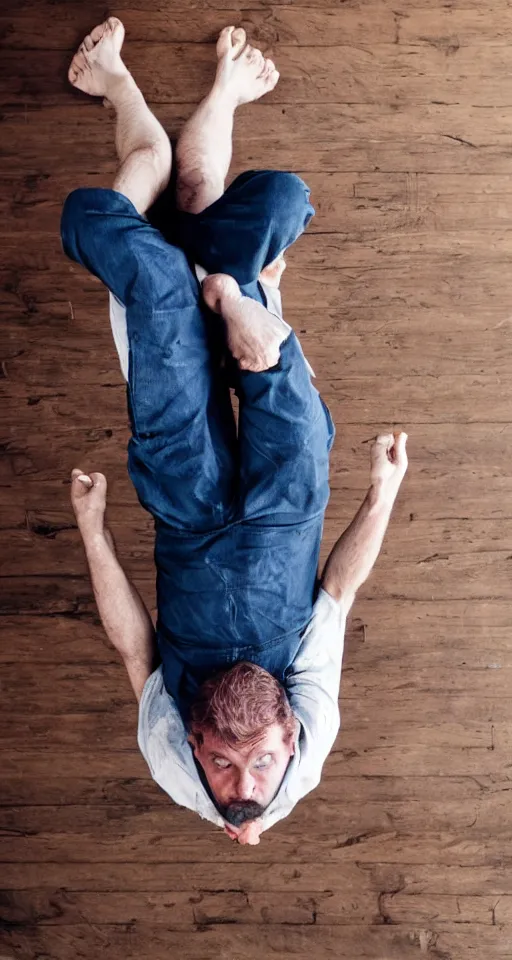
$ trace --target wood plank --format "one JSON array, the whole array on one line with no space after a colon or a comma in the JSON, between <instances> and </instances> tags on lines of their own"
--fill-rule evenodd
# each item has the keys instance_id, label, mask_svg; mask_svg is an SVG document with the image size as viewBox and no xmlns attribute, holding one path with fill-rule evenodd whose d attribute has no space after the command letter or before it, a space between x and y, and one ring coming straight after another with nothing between
<instances>
[{"instance_id":1,"label":"wood plank","mask_svg":"<svg viewBox=\"0 0 512 960\"><path fill-rule=\"evenodd\" d=\"M438 174L397 172L346 173L310 172L306 175L316 213L308 229L308 234L341 233L350 239L359 240L375 235L379 237L384 233L427 232L430 225L438 232L471 231L478 221L480 234L508 225L512 197L509 177L496 174ZM5 199L0 204L0 212L12 231L18 225L28 230L52 231L60 215L63 199L73 186L70 177L35 177L20 188L18 175L14 172L1 176L0 191ZM80 177L80 186L89 187L108 186L113 174L110 162L109 170Z\"/></svg>"},{"instance_id":2,"label":"wood plank","mask_svg":"<svg viewBox=\"0 0 512 960\"><path fill-rule=\"evenodd\" d=\"M243 149L244 141L249 141L251 151L259 151L264 157L267 142L283 137L282 148L287 150L290 169L315 171L310 164L316 153L311 154L305 167L298 166L294 159L296 146L305 142L311 131L318 141L334 145L362 145L366 139L377 139L379 146L397 140L406 147L417 140L429 144L437 136L448 140L450 134L463 140L471 132L478 147L485 147L480 137L487 136L489 145L499 143L499 138L510 134L512 119L506 106L476 105L467 100L456 103L431 100L419 109L409 102L337 102L326 104L289 104L284 107L264 99L248 106L237 113L234 135L236 149ZM54 175L57 181L75 183L80 176L95 176L104 170L110 170L115 162L114 127L112 115L98 100L75 96L69 87L69 99L61 105L47 104L43 113L39 104L10 102L2 105L2 122L9 139L2 145L4 159L16 160L16 155L35 164L25 163L17 184L18 195L29 197L29 189L42 189ZM172 101L158 106L147 98L170 137L180 129L192 113L198 101L192 87L190 99L182 104ZM461 164L445 172L450 176L466 173L464 144L457 141ZM54 170L49 166L64 144L68 150ZM351 172L362 173L357 151L352 157ZM91 165L82 148L86 140L96 165ZM2 164L2 177L16 172L9 164ZM52 139L45 142L44 131L48 123L52 125ZM332 173L342 175L346 156ZM228 175L229 182L237 168L237 158ZM385 168L377 167L373 172L385 172ZM408 168L396 167L391 173ZM25 135L29 126L31 137Z\"/></svg>"},{"instance_id":3,"label":"wood plank","mask_svg":"<svg viewBox=\"0 0 512 960\"><path fill-rule=\"evenodd\" d=\"M249 862L228 864L212 862L207 876L201 863L175 864L171 871L166 864L141 864L141 872L134 875L121 864L74 864L71 870L68 864L47 864L46 887L64 886L68 892L102 891L179 892L187 886L189 891L201 890L221 894L227 886L233 892L249 891L254 893L277 892L288 892L295 894L319 890L351 888L360 893L371 890L380 891L380 878L377 884L371 869L355 864L339 865L325 864L325 874L320 877L313 864L303 864L299 870L282 864L256 864ZM36 873L33 864L18 864L15 872L12 864L5 863L8 890L19 891L40 887L40 870Z\"/></svg>"},{"instance_id":4,"label":"wood plank","mask_svg":"<svg viewBox=\"0 0 512 960\"><path fill-rule=\"evenodd\" d=\"M398 43L431 43L446 51L447 55L454 53L460 45L474 43L480 44L488 42L495 43L504 42L510 24L511 10L490 5L485 11L472 4L471 0L463 0L463 4L445 4L440 8L434 3L421 9L419 4L413 3L406 13L397 17Z\"/></svg>"},{"instance_id":5,"label":"wood plank","mask_svg":"<svg viewBox=\"0 0 512 960\"><path fill-rule=\"evenodd\" d=\"M13 700L9 723L0 726L0 743L8 753L11 741L31 744L47 751L57 748L64 753L66 749L87 748L88 744L94 744L96 749L119 751L133 748L137 721L135 703L118 702L114 696L115 713L109 718L109 701L115 690L116 671L112 670L112 684L105 683L105 701L100 704L89 704L77 694L75 710L71 706L68 712L55 712L46 704L36 702L32 716L28 717L22 711L9 682L8 669L5 688L6 705ZM469 708L464 723L445 721L431 724L412 715L409 722L390 721L385 712L379 729L369 720L364 721L352 719L350 699L344 700L341 690L342 731L338 745L341 752L355 750L363 753L368 749L414 743L419 749L427 746L478 750L506 746L508 742L507 727L498 721L481 722L473 720ZM41 686L47 684L49 671L42 671ZM33 670L27 682L27 690L29 685Z\"/></svg>"},{"instance_id":6,"label":"wood plank","mask_svg":"<svg viewBox=\"0 0 512 960\"><path fill-rule=\"evenodd\" d=\"M120 777L115 762L111 775L87 777L43 774L33 778L29 772L21 770L18 775L12 774L7 781L3 783L0 798L0 806L19 806L39 804L50 804L57 808L63 805L72 804L78 805L124 803L141 805L166 806L169 802L167 795L157 790L151 778L142 776L136 777ZM5 888L14 889L12 882L4 873L4 863L1 870Z\"/></svg>"},{"instance_id":7,"label":"wood plank","mask_svg":"<svg viewBox=\"0 0 512 960\"><path fill-rule=\"evenodd\" d=\"M396 423L406 419L411 425L436 424L464 424L482 421L482 411L488 411L484 422L508 424L510 420L510 406L512 398L512 375L499 374L446 375L431 373L427 378L418 375L377 378L373 376L346 376L324 380L323 392L329 397L329 406L335 423L359 425L363 428L378 421ZM36 418L68 422L73 419L78 428L84 429L91 421L91 406L79 403L73 388L61 389L51 386L38 390L36 397L30 386L9 384L9 397L4 399L3 406L9 422L16 422L16 429L21 433L30 428ZM115 388L106 388L101 391L102 416L116 434L127 427L127 419L125 386L121 383Z\"/></svg>"},{"instance_id":8,"label":"wood plank","mask_svg":"<svg viewBox=\"0 0 512 960\"><path fill-rule=\"evenodd\" d=\"M112 776L83 777L78 770L73 776L56 776L48 773L33 778L29 773L12 777L2 784L0 806L68 805L113 804L160 807L169 804L168 796L156 787L150 779L117 777L117 758L112 763ZM439 801L444 800L479 798L489 793L506 792L510 790L510 780L495 774L475 777L443 775L439 776L346 776L341 772L334 774L328 767L316 794L320 799L335 802L341 789L344 802L361 804L372 801L383 802L400 799L412 802L431 796ZM352 703L347 703L347 709L343 708L343 731L347 729L345 718L353 716ZM124 724L123 711L118 710L119 725ZM470 720L472 716L468 708L466 715ZM478 700L477 708L481 709L482 701Z\"/></svg>"},{"instance_id":9,"label":"wood plank","mask_svg":"<svg viewBox=\"0 0 512 960\"><path fill-rule=\"evenodd\" d=\"M360 591L360 598L371 601L385 598L390 600L423 601L458 599L491 601L507 599L510 562L502 553L489 553L483 560L478 557L463 557L439 554L426 561L398 562L382 557L371 577ZM11 595L0 601L0 614L66 614L72 616L90 615L96 611L91 589L84 565L83 578L73 574L49 577L43 572L28 575L22 578L9 575L3 576L3 589ZM142 568L128 560L123 562L127 575L141 588L144 596L151 591L155 580L155 574L149 553ZM328 547L324 542L320 556L320 571L328 555Z\"/></svg>"},{"instance_id":10,"label":"wood plank","mask_svg":"<svg viewBox=\"0 0 512 960\"><path fill-rule=\"evenodd\" d=\"M472 551L462 552L447 545L446 541L433 539L426 545L427 553L419 554L414 546L407 557L401 553L399 543L391 539L371 577L361 589L360 597L367 600L387 598L392 599L429 601L434 597L439 600L507 600L510 569L510 545L484 547L477 540ZM9 586L13 599L0 609L7 614L12 613L14 600L19 606L17 613L38 612L40 599L47 599L43 612L83 614L92 612L86 562L79 532L66 530L59 536L57 550L51 540L43 541L34 558L32 551L33 538L29 533L7 532L0 537L6 545L12 542L14 557L28 564L36 560L30 574L19 583L8 562L1 569L5 587ZM127 574L139 582L154 582L155 574L152 562L152 538L121 555ZM320 558L320 570L336 538L323 540ZM29 594L29 588L33 588L34 596ZM39 556L41 566L36 565Z\"/></svg>"},{"instance_id":11,"label":"wood plank","mask_svg":"<svg viewBox=\"0 0 512 960\"><path fill-rule=\"evenodd\" d=\"M295 925L372 923L378 913L377 894L352 892L350 898L331 890L301 892L297 894L282 890L278 899L273 892L248 893L244 891L219 892L183 891L172 893L111 893L108 898L100 893L81 893L71 894L67 891L42 890L35 897L33 892L4 895L1 911L4 922L17 924L34 923L41 925L70 924L84 922L99 924L147 923L162 924L169 930L184 930L191 924L291 924ZM489 899L481 898L484 903L478 907L482 913Z\"/></svg>"},{"instance_id":12,"label":"wood plank","mask_svg":"<svg viewBox=\"0 0 512 960\"><path fill-rule=\"evenodd\" d=\"M451 0L448 8L445 0L433 0L427 5L425 0L411 0L407 7L408 11L415 10L427 10L435 17L442 17L445 12L453 9L458 14L467 10L479 9L478 0ZM176 0L175 11L201 10L205 12L217 9L236 11L247 9L246 3L239 0L222 0L222 7L219 9L218 0ZM116 15L122 17L128 10L131 14L136 11L154 11L150 0L143 0L136 4L134 0L125 0L121 5L112 7ZM312 0L312 2L301 2L296 5L300 11L313 10L334 9L338 12L340 8L336 0ZM4 0L3 12L11 16L31 8L34 0ZM508 8L508 0L492 0L490 6L497 17L504 16ZM269 6L268 0L251 0L250 10L268 10ZM55 7L55 0L41 0L36 7L50 13ZM71 8L78 18L81 12L80 0L66 0L66 7ZM362 3L361 0L348 0L346 5L355 10L366 9L366 2ZM98 11L98 17L104 16L105 10L97 0L92 0L89 10ZM290 0L272 0L271 8L285 8L290 4ZM88 13L94 22L94 13ZM497 30L500 25L495 25ZM372 9L370 2L368 6Z\"/></svg>"},{"instance_id":13,"label":"wood plank","mask_svg":"<svg viewBox=\"0 0 512 960\"><path fill-rule=\"evenodd\" d=\"M353 889L348 897L342 889L319 891L314 887L296 894L280 889L278 899L273 891L249 892L244 890L212 893L206 890L166 892L110 893L108 899L100 893L77 893L53 889L3 895L2 919L9 924L69 925L83 921L96 924L153 923L174 930L184 929L190 924L235 923L266 924L272 923L301 925L315 923L322 927L329 924L377 923L382 916L387 923L400 924L442 925L455 924L510 924L512 897L503 895L469 896L426 895L356 893Z\"/></svg>"},{"instance_id":14,"label":"wood plank","mask_svg":"<svg viewBox=\"0 0 512 960\"><path fill-rule=\"evenodd\" d=\"M410 431L409 443L411 466L407 480L394 512L394 522L413 519L482 518L502 518L511 516L512 481L503 455L511 432L509 425L467 424L463 431L456 425L425 425ZM126 454L124 442L105 435L105 428L93 427L83 432L73 429L70 421L69 428L52 435L52 460L48 462L47 447L42 439L39 424L21 438L8 439L0 466L0 482L8 486L10 502L31 510L44 509L49 502L68 510L70 470L78 463L85 470L102 469L111 484L111 502L134 506L136 497L125 471ZM369 460L368 441L388 425L381 422L364 427L339 425L331 465L331 498L326 516L334 535L342 532L342 526L351 519L365 496ZM400 425L408 424L405 416Z\"/></svg>"},{"instance_id":15,"label":"wood plank","mask_svg":"<svg viewBox=\"0 0 512 960\"><path fill-rule=\"evenodd\" d=\"M495 839L491 832L475 836L464 831L464 839L457 831L416 835L402 834L387 824L387 828L376 827L361 833L339 829L334 835L324 835L316 823L314 841L300 830L311 829L311 820L303 820L300 812L309 809L304 802L264 840L271 840L271 854L268 841L249 854L252 862L266 862L270 853L274 860L285 861L290 865L313 861L320 864L358 863L407 864L435 863L468 867L491 866L510 855L509 832ZM40 833L36 835L21 835L18 828L2 842L4 861L42 863L58 861L99 863L114 862L127 864L150 863L209 863L214 857L217 862L237 862L240 854L233 844L228 845L219 828L213 829L210 824L199 825L197 816L169 803L169 807L158 811L158 829L134 837L111 835L109 822L104 827L94 824L94 844L91 844L89 829L75 826L64 833ZM121 820L129 831L130 819Z\"/></svg>"},{"instance_id":16,"label":"wood plank","mask_svg":"<svg viewBox=\"0 0 512 960\"><path fill-rule=\"evenodd\" d=\"M401 591L402 599L432 600L427 591L435 591L437 600L465 600L458 592L461 588L461 578L467 578L467 600L491 598L507 600L506 584L512 551L512 523L510 519L479 521L453 519L433 522L419 520L394 524L393 533L388 536L371 580L361 590L360 598L380 600ZM57 516L47 517L30 510L32 528L7 526L0 530L0 557L5 557L0 562L0 576L10 577L13 567L22 567L35 576L42 572L44 576L88 578L88 570L81 538L70 508ZM153 580L155 575L153 565L154 534L150 520L136 513L132 520L118 519L112 509L108 522L117 547L119 558L129 574L138 580ZM507 645L494 636L492 644L484 644L474 657L489 656L490 648L500 653L501 663L508 653ZM321 563L337 541L338 530L325 535L322 546ZM137 543L133 542L133 523L137 524ZM458 608L467 616L467 603L460 603ZM376 624L376 619L369 611L369 618ZM437 624L443 637L446 631ZM429 630L435 621L433 613ZM450 626L454 617L449 617Z\"/></svg>"},{"instance_id":17,"label":"wood plank","mask_svg":"<svg viewBox=\"0 0 512 960\"><path fill-rule=\"evenodd\" d=\"M299 45L328 45L366 42L369 16L381 42L394 42L397 30L395 14L381 2L374 2L369 5L347 5L333 11L305 8L302 16L298 18L293 7L278 6L261 9L236 9L235 3L236 25L245 27L250 43L265 49L276 43ZM197 44L215 40L220 32L233 17L224 9L197 9L191 3L190 8L173 7L172 11L154 10L149 18L146 11L120 7L115 13L124 23L129 43L162 43ZM3 49L71 50L78 45L94 23L95 11L74 9L67 2L53 5L52 12L62 25L58 33L51 29L51 20L45 7L24 13L22 9L0 18L0 29L4 37L2 44ZM461 21L461 26L466 25L475 40L475 15ZM98 6L98 17L103 17ZM419 21L422 30L421 15Z\"/></svg>"},{"instance_id":18,"label":"wood plank","mask_svg":"<svg viewBox=\"0 0 512 960\"><path fill-rule=\"evenodd\" d=\"M30 693L32 713L81 713L85 710L108 710L112 690L119 689L119 695L114 698L114 706L121 707L132 702L131 690L125 680L124 669L118 661L107 663L57 663L51 664L5 663L2 670L4 695L12 713L23 713L26 695ZM390 663L384 678L379 668L379 654L372 671L368 669L368 663L353 658L345 663L342 690L342 701L359 697L364 693L382 697L401 689L411 697L416 693L430 695L432 687L429 681L433 667L426 660L414 671L408 663L401 670L399 657ZM436 688L439 693L449 692L454 696L468 696L472 691L475 698L481 697L485 700L506 698L512 667L488 665L475 666L470 662L461 664L455 673L450 663L444 666L434 659L438 674ZM53 705L52 694L56 683L59 687L60 696L58 706ZM486 747L490 745L490 727Z\"/></svg>"},{"instance_id":19,"label":"wood plank","mask_svg":"<svg viewBox=\"0 0 512 960\"><path fill-rule=\"evenodd\" d=\"M452 54L462 45L489 42L506 44L512 23L511 9L503 4L492 3L484 11L464 2L464 7L432 4L403 11L393 11L381 2L347 3L330 10L328 3L303 5L303 16L297 17L294 6L279 5L279 1L262 9L257 1L251 0L251 10L235 2L228 5L223 1L223 10L192 3L188 9L180 9L180 3L173 5L172 17L166 10L153 10L150 18L144 8L134 9L125 4L115 7L115 13L124 23L129 43L173 42L182 44L203 42L214 39L230 18L226 10L231 9L235 15L236 24L245 28L252 44L263 46L278 43L303 45L364 44L368 42L368 22L379 43L432 44ZM4 49L36 49L71 50L90 30L95 18L104 16L99 4L88 5L87 12L68 3L52 3L51 11L61 24L60 32L51 29L51 18L45 4L28 12L19 7L8 15L0 17L1 45Z\"/></svg>"},{"instance_id":20,"label":"wood plank","mask_svg":"<svg viewBox=\"0 0 512 960\"><path fill-rule=\"evenodd\" d=\"M399 99L409 103L426 103L437 100L453 103L465 96L471 84L473 105L507 106L510 95L502 78L507 76L508 50L501 44L469 45L458 48L455 56L447 56L443 47L382 43L377 49L378 56L361 46L297 46L280 44L273 50L281 72L279 87L268 96L272 103L331 102L376 102ZM214 44L177 44L160 42L151 44L151 60L159 64L158 74L153 70L144 45L132 44L125 47L125 61L149 100L155 103L170 102L189 102L191 88L199 99L205 96L211 84L215 58ZM64 78L69 56L59 51L40 50L35 61L30 51L6 49L0 67L0 97L12 103L36 103L43 87L45 91L45 101L54 105L66 102L71 94Z\"/></svg>"},{"instance_id":21,"label":"wood plank","mask_svg":"<svg viewBox=\"0 0 512 960\"><path fill-rule=\"evenodd\" d=\"M301 172L321 171L368 173L378 171L452 174L454 170L477 174L508 174L511 117L506 107L440 102L434 101L422 104L421 112L410 102L279 105L264 100L237 114L232 176L244 169L264 166ZM2 148L3 171L16 174L22 157L27 169L16 188L16 198L29 197L40 181L49 181L56 171L63 184L62 198L77 185L93 185L101 173L102 185L110 186L115 165L112 119L109 114L92 101L78 101L71 98L59 107L48 105L43 115L36 104L7 105L2 113L5 138ZM151 104L167 131L176 137L195 106L190 104ZM51 143L45 135L49 124L53 127ZM88 144L87 156L88 162L84 163L83 142ZM26 137L27 124L32 134Z\"/></svg>"},{"instance_id":22,"label":"wood plank","mask_svg":"<svg viewBox=\"0 0 512 960\"><path fill-rule=\"evenodd\" d=\"M152 960L167 960L170 950L176 951L185 960L211 960L212 954L224 960L235 956L239 960L258 960L264 950L276 960L289 960L290 955L299 960L307 960L313 955L320 960L335 958L364 958L370 960L411 960L415 952L435 949L442 956L468 956L467 951L475 950L475 955L509 958L509 927L492 928L479 926L469 932L456 927L437 931L390 925L348 925L343 928L343 937L336 926L322 928L322 932L310 926L282 928L278 925L207 925L192 932L168 932L165 928L144 924L132 926L106 925L95 927L85 924L40 929L30 927L9 932L5 942L16 951L16 960L30 960L44 949L51 952L52 960L64 960L86 948L96 955L107 946L113 960L124 958L134 960L141 956L148 942L152 944Z\"/></svg>"},{"instance_id":23,"label":"wood plank","mask_svg":"<svg viewBox=\"0 0 512 960\"><path fill-rule=\"evenodd\" d=\"M493 663L509 664L510 660L509 632L512 606L510 601L478 601L456 600L412 602L385 599L371 600L359 595L349 615L346 634L346 650L351 662L376 665L386 658L404 663L412 660L418 664L439 663L450 669L456 669L466 662L479 667ZM71 618L57 614L48 617L18 614L0 617L0 630L5 642L0 647L0 662L37 664L42 663L116 663L116 655L101 627L97 611ZM421 713L429 721L437 716L436 699L430 706L422 705ZM399 711L402 700L394 706ZM400 526L395 535L399 537Z\"/></svg>"},{"instance_id":24,"label":"wood plank","mask_svg":"<svg viewBox=\"0 0 512 960\"><path fill-rule=\"evenodd\" d=\"M285 310L306 309L333 311L359 308L370 302L389 308L395 303L410 309L429 307L432 312L456 305L460 311L476 312L489 307L503 310L501 321L508 323L508 293L503 278L510 242L509 232L505 231L493 244L493 251L483 259L481 255L486 246L485 235L477 239L474 234L449 236L436 240L433 235L413 234L390 236L384 239L368 239L363 243L352 242L337 234L307 235L288 253L289 270L284 274L283 291ZM0 272L2 303L11 308L23 304L31 310L40 305L58 300L76 305L85 292L100 291L101 322L106 323L106 299L100 281L87 275L82 267L69 267L62 258L57 277L24 271L21 276L12 270ZM92 301L85 308L92 309Z\"/></svg>"},{"instance_id":25,"label":"wood plank","mask_svg":"<svg viewBox=\"0 0 512 960\"><path fill-rule=\"evenodd\" d=\"M303 856L313 844L308 838L300 848L300 836L319 837L319 855L328 854L327 859L335 858L353 845L361 845L361 858L367 860L363 844L384 842L393 834L399 846L419 836L424 843L432 842L434 850L440 839L450 834L467 836L469 845L488 841L491 847L501 841L503 846L503 856L509 856L511 811L507 792L476 798L438 801L431 796L415 801L394 801L345 804L323 801L316 795L296 807L292 818L277 829L274 842L276 853L286 842L299 844L290 854L290 860ZM4 835L4 857L8 861L21 859L14 841L18 838L20 851L26 847L48 855L51 850L61 850L73 840L72 860L81 860L80 849L92 832L97 840L98 852L112 851L107 860L133 859L137 854L144 860L143 846L149 847L147 860L182 860L184 847L195 842L207 844L216 832L205 828L187 811L169 802L168 806L146 807L87 805L59 807L57 817L53 806L1 807L0 821ZM193 849L185 858L195 860ZM351 837L359 837L359 841L345 842ZM227 860L232 858L226 845ZM158 836L158 852L152 849L157 843Z\"/></svg>"},{"instance_id":26,"label":"wood plank","mask_svg":"<svg viewBox=\"0 0 512 960\"><path fill-rule=\"evenodd\" d=\"M486 319L485 329L470 329L471 317L464 323L446 316L444 311L426 319L419 309L409 315L407 326L390 305L381 315L380 329L371 311L358 310L345 316L301 314L298 310L287 312L287 319L294 328L317 376L315 384L324 395L331 381L363 376L370 377L378 364L400 363L400 368L409 376L431 376L458 377L462 366L467 376L479 376L486 370L494 371L496 377L508 377L510 369L510 351L506 336L507 324ZM33 328L23 341L19 325L12 324L12 336L4 329L4 341L0 348L5 379L9 380L9 393L14 394L18 386L26 385L27 403L38 405L40 396L66 394L73 389L115 391L120 412L125 402L124 382L109 329L104 305L103 312L100 307L94 317L95 325L105 327L90 338L89 350L82 349L82 338L79 333L67 335L63 332L50 344L44 338L44 324ZM359 333L366 319L368 328ZM317 325L318 333L313 333L313 324Z\"/></svg>"},{"instance_id":27,"label":"wood plank","mask_svg":"<svg viewBox=\"0 0 512 960\"><path fill-rule=\"evenodd\" d=\"M497 901L496 896L461 896L423 895L406 896L390 894L381 898L382 913L390 923L405 923L433 924L437 927L446 924L461 923L496 925L500 923L509 922L510 912L510 898L505 896Z\"/></svg>"},{"instance_id":28,"label":"wood plank","mask_svg":"<svg viewBox=\"0 0 512 960\"><path fill-rule=\"evenodd\" d=\"M378 730L371 734L341 733L338 749L330 756L322 776L335 778L331 792L339 791L343 784L339 777L369 777L374 776L413 777L419 774L428 777L453 776L461 778L499 776L510 752L510 744L504 739L503 747L496 745L492 750L490 734L487 741L477 744L468 732L465 744L447 747L435 729L427 743L416 743L413 730L406 736L399 736L378 742ZM25 750L23 754L8 748L4 749L3 765L7 774L18 779L29 766L35 775L41 770L45 776L49 762L54 763L62 770L62 776L75 778L86 763L95 776L118 777L122 779L144 775L145 764L136 749L136 727L135 722L132 729L133 750L125 749L116 753L108 749L95 749L95 753L89 753L87 743L82 749L54 744L39 747L37 754L32 750ZM120 683L116 689L110 688L108 692L115 701L115 708L125 692ZM318 823L308 822L308 829L313 829L315 837ZM106 706L104 701L94 708L100 710ZM77 695L77 710L83 707ZM75 753L79 751L79 763L75 763ZM130 694L127 688L125 703ZM20 859L26 859L20 852ZM145 773L149 780L147 768Z\"/></svg>"},{"instance_id":29,"label":"wood plank","mask_svg":"<svg viewBox=\"0 0 512 960\"><path fill-rule=\"evenodd\" d=\"M160 891L166 893L186 889L219 893L225 890L255 892L271 891L278 895L283 891L303 893L319 890L345 891L346 895L371 892L389 896L394 892L405 900L406 896L482 896L511 895L510 872L502 865L471 867L429 864L405 864L400 872L394 865L365 863L308 863L290 866L284 864L244 862L220 863L211 861L207 877L201 863L173 864L171 871L167 863L141 863L136 873L126 869L126 864L104 863L45 863L45 885L49 888L65 888L69 894L80 891L93 891L110 893L114 890L147 893ZM37 890L41 885L41 868L37 863L16 864L4 863L3 880L10 891Z\"/></svg>"}]
</instances>

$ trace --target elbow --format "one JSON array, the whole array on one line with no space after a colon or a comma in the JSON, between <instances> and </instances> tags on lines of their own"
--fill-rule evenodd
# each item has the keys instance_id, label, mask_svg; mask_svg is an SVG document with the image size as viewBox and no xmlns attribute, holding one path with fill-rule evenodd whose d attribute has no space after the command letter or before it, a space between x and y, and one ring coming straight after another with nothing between
<instances>
[{"instance_id":1,"label":"elbow","mask_svg":"<svg viewBox=\"0 0 512 960\"><path fill-rule=\"evenodd\" d=\"M330 596L330 597L343 606L346 613L348 613L354 602L356 593L356 589L353 585L336 583L328 578L321 582L322 587Z\"/></svg>"}]
</instances>

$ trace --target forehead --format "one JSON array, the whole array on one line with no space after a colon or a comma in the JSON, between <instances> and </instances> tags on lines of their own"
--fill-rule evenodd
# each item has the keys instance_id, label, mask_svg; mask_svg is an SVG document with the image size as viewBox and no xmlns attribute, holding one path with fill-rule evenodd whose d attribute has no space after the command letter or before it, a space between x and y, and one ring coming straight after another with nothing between
<instances>
[{"instance_id":1,"label":"forehead","mask_svg":"<svg viewBox=\"0 0 512 960\"><path fill-rule=\"evenodd\" d=\"M283 746L283 729L279 724L275 724L266 731L264 736L256 742L237 747L229 746L217 738L210 732L206 731L203 736L204 747L210 752L218 754L225 757L234 756L239 756L248 757L254 755L260 755L268 751L276 750Z\"/></svg>"}]
</instances>

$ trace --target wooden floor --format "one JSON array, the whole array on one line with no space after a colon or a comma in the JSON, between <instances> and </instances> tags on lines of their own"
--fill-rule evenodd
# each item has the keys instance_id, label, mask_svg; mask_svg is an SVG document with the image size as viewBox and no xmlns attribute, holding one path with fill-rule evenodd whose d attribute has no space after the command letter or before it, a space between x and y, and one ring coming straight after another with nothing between
<instances>
[{"instance_id":1,"label":"wooden floor","mask_svg":"<svg viewBox=\"0 0 512 960\"><path fill-rule=\"evenodd\" d=\"M245 25L253 41L273 50L283 78L273 95L239 113L234 171L258 166L294 169L309 182L318 215L292 254L284 283L285 314L300 336L337 425L322 562L364 495L370 439L379 429L402 425L410 434L410 467L376 571L357 599L349 627L342 690L343 727L319 787L254 848L238 848L208 824L172 804L152 781L136 746L136 710L125 675L99 624L69 501L68 477L72 466L105 471L111 484L109 516L121 557L148 601L154 604L151 523L139 507L125 471L127 420L124 389L108 327L105 293L100 284L62 256L58 232L62 199L76 185L109 185L115 165L111 120L101 105L71 91L65 79L71 52L107 9L97 1L4 0L0 22L1 281L3 421L1 457L1 698L1 960L261 960L512 959L512 462L512 56L512 5L506 0L399 0L276 2L138 0L108 8L127 24L126 60L167 130L177 133L212 78L215 34L229 22Z\"/></svg>"}]
</instances>

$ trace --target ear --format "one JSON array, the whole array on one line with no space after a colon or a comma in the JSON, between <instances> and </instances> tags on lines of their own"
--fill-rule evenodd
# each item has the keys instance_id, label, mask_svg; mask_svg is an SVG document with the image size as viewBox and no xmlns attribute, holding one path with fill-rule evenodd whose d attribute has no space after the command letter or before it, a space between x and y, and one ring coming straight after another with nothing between
<instances>
[{"instance_id":1,"label":"ear","mask_svg":"<svg viewBox=\"0 0 512 960\"><path fill-rule=\"evenodd\" d=\"M293 733L291 733L285 741L289 749L290 753L290 757L295 755L295 744L300 728L300 724L297 718L295 718L295 724Z\"/></svg>"},{"instance_id":2,"label":"ear","mask_svg":"<svg viewBox=\"0 0 512 960\"><path fill-rule=\"evenodd\" d=\"M193 733L191 733L187 736L187 740L191 747L194 753L195 754L199 745L199 744L196 737Z\"/></svg>"}]
</instances>

